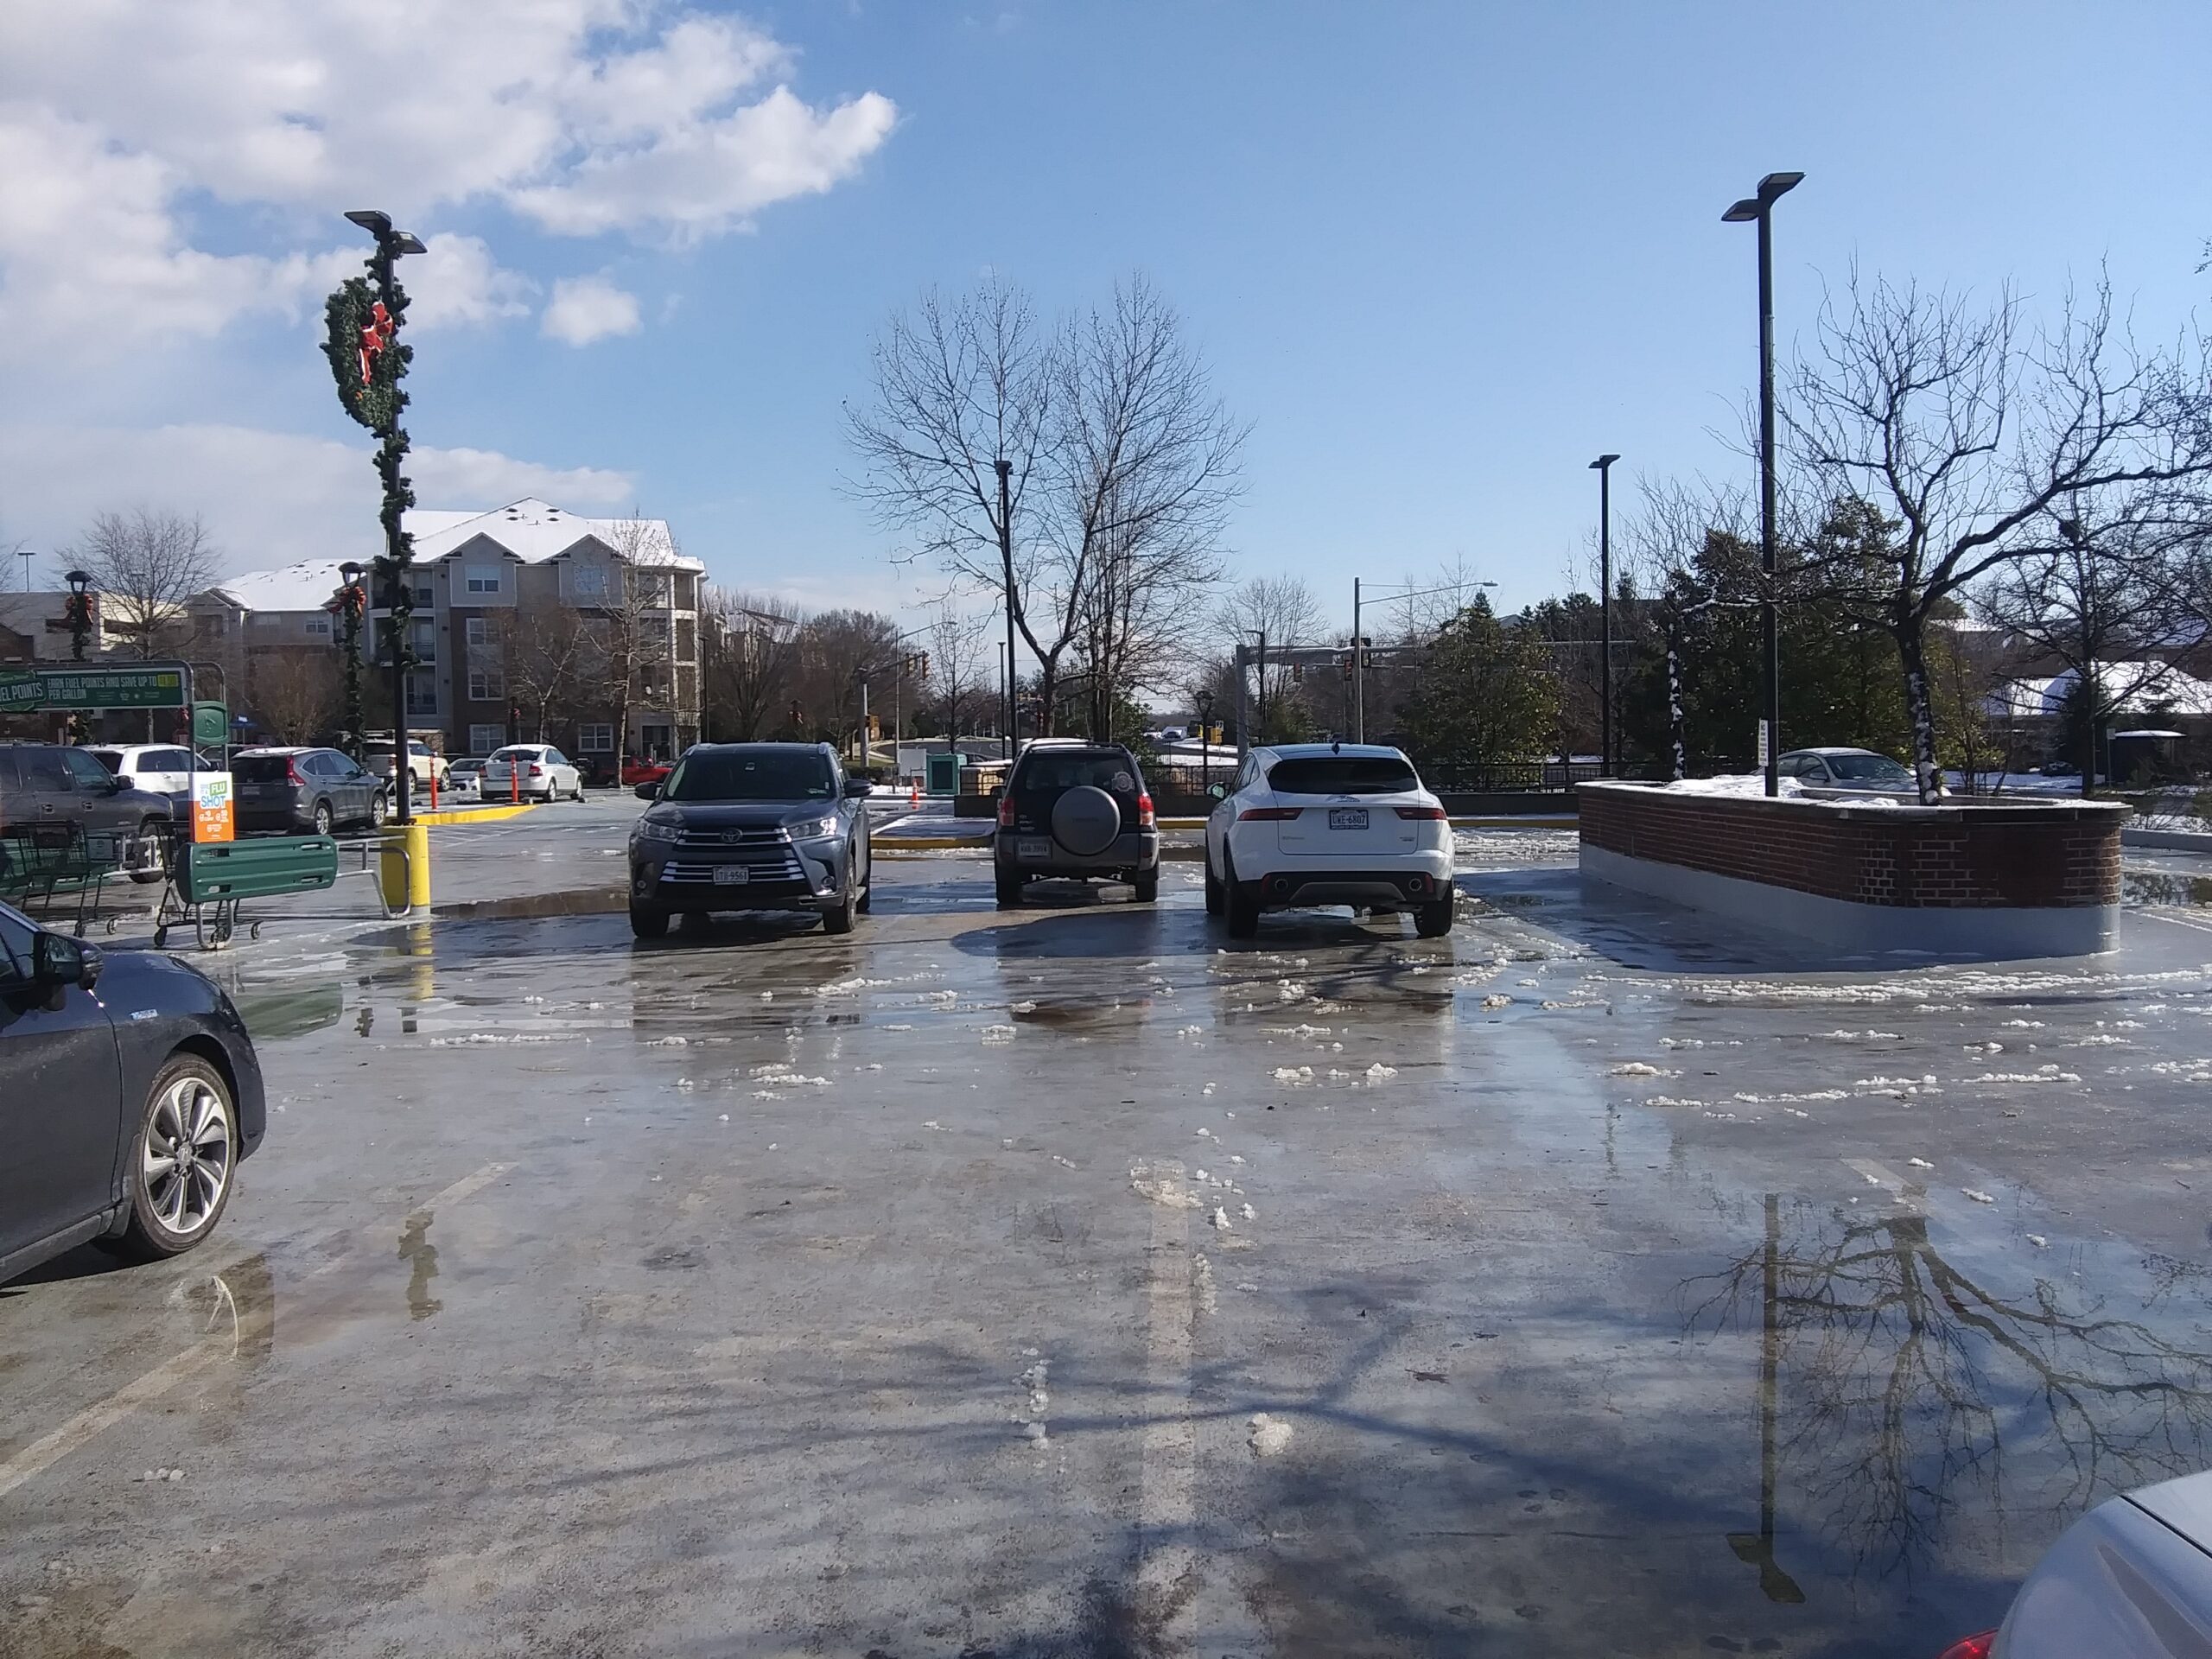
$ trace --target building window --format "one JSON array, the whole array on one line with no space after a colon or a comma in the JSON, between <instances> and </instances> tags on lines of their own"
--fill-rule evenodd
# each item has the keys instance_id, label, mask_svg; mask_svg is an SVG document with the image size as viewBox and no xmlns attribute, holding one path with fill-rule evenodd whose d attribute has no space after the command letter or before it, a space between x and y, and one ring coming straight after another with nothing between
<instances>
[{"instance_id":1,"label":"building window","mask_svg":"<svg viewBox=\"0 0 2212 1659\"><path fill-rule=\"evenodd\" d=\"M603 567L580 566L570 569L570 590L572 597L580 600L603 601L607 592L607 572Z\"/></svg>"},{"instance_id":2,"label":"building window","mask_svg":"<svg viewBox=\"0 0 2212 1659\"><path fill-rule=\"evenodd\" d=\"M429 608L435 606L435 592L432 586L424 585L413 588L412 605L418 608Z\"/></svg>"},{"instance_id":3,"label":"building window","mask_svg":"<svg viewBox=\"0 0 2212 1659\"><path fill-rule=\"evenodd\" d=\"M486 754L505 743L505 728L503 725L472 723L468 728L469 747L473 753Z\"/></svg>"},{"instance_id":4,"label":"building window","mask_svg":"<svg viewBox=\"0 0 2212 1659\"><path fill-rule=\"evenodd\" d=\"M501 573L499 567L472 565L466 569L466 591L471 594L499 594L501 591Z\"/></svg>"},{"instance_id":5,"label":"building window","mask_svg":"<svg viewBox=\"0 0 2212 1659\"><path fill-rule=\"evenodd\" d=\"M329 638L332 632L331 620L327 617L312 617L306 620L304 628L308 634L325 639Z\"/></svg>"},{"instance_id":6,"label":"building window","mask_svg":"<svg viewBox=\"0 0 2212 1659\"><path fill-rule=\"evenodd\" d=\"M505 696L503 672L499 669L476 668L470 671L467 677L468 696L474 701L488 701Z\"/></svg>"},{"instance_id":7,"label":"building window","mask_svg":"<svg viewBox=\"0 0 2212 1659\"><path fill-rule=\"evenodd\" d=\"M577 747L581 753L613 753L614 747L612 723L600 722L581 724L577 728Z\"/></svg>"},{"instance_id":8,"label":"building window","mask_svg":"<svg viewBox=\"0 0 2212 1659\"><path fill-rule=\"evenodd\" d=\"M469 646L482 646L490 643L488 618L472 617L466 620L465 625L466 642Z\"/></svg>"},{"instance_id":9,"label":"building window","mask_svg":"<svg viewBox=\"0 0 2212 1659\"><path fill-rule=\"evenodd\" d=\"M437 715L438 702L435 679L411 671L407 677L406 697L407 712L410 717Z\"/></svg>"}]
</instances>

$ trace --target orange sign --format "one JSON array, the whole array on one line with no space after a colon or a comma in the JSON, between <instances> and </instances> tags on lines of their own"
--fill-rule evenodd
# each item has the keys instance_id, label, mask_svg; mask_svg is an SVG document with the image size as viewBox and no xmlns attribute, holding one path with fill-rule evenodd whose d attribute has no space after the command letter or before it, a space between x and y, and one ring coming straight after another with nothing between
<instances>
[{"instance_id":1,"label":"orange sign","mask_svg":"<svg viewBox=\"0 0 2212 1659\"><path fill-rule=\"evenodd\" d=\"M234 807L232 778L228 772L195 772L192 773L192 839L198 843L226 842L234 840Z\"/></svg>"}]
</instances>

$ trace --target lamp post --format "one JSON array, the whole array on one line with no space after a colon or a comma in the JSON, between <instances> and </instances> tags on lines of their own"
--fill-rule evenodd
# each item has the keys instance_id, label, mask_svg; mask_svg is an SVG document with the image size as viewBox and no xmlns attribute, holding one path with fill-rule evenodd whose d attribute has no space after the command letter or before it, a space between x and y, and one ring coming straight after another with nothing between
<instances>
[{"instance_id":1,"label":"lamp post","mask_svg":"<svg viewBox=\"0 0 2212 1659\"><path fill-rule=\"evenodd\" d=\"M1010 508L1011 460L1001 456L995 461L998 489L998 525L1005 587L1006 633L1003 674L1006 742L1006 758L1011 761L1016 750L1017 717L1014 699L1015 629L1014 575Z\"/></svg>"},{"instance_id":2,"label":"lamp post","mask_svg":"<svg viewBox=\"0 0 2212 1659\"><path fill-rule=\"evenodd\" d=\"M91 624L90 599L91 575L80 569L72 569L66 576L71 596L67 606L67 621L70 633L73 660L81 663L86 660Z\"/></svg>"},{"instance_id":3,"label":"lamp post","mask_svg":"<svg viewBox=\"0 0 2212 1659\"><path fill-rule=\"evenodd\" d=\"M1764 793L1769 797L1778 795L1779 712L1779 660L1777 611L1775 593L1777 565L1776 529L1777 496L1775 459L1771 213L1775 203L1803 179L1802 172L1777 172L1761 178L1754 197L1738 200L1724 213L1724 222L1757 224L1759 325L1762 619L1764 642L1764 696L1765 728Z\"/></svg>"},{"instance_id":4,"label":"lamp post","mask_svg":"<svg viewBox=\"0 0 2212 1659\"><path fill-rule=\"evenodd\" d=\"M1601 638L1600 693L1601 706L1600 776L1611 777L1613 770L1612 717L1613 714L1611 609L1612 585L1610 551L1610 467L1621 457L1608 452L1590 463L1591 469L1600 472Z\"/></svg>"},{"instance_id":5,"label":"lamp post","mask_svg":"<svg viewBox=\"0 0 2212 1659\"><path fill-rule=\"evenodd\" d=\"M377 575L387 610L386 632L392 678L395 822L403 827L411 822L406 683L410 652L411 539L403 527L403 512L414 502L410 482L399 471L410 442L398 418L408 400L399 384L412 351L397 343L407 302L393 273L397 258L427 251L412 232L395 230L388 215L378 210L353 210L344 217L372 235L376 246L367 264L374 286L373 300L360 278L351 279L331 297L327 309L332 340L326 346L347 412L381 439L376 462L384 490L380 515L386 548L377 562Z\"/></svg>"},{"instance_id":6,"label":"lamp post","mask_svg":"<svg viewBox=\"0 0 2212 1659\"><path fill-rule=\"evenodd\" d=\"M1199 719L1201 750L1202 794L1210 788L1211 717L1217 697L1212 691L1202 689L1194 693L1194 705Z\"/></svg>"}]
</instances>

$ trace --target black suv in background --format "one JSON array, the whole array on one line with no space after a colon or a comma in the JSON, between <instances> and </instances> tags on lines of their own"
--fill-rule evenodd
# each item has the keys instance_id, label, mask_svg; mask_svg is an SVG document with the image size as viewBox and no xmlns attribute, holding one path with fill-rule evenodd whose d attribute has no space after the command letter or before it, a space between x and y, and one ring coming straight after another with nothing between
<instances>
[{"instance_id":1,"label":"black suv in background","mask_svg":"<svg viewBox=\"0 0 2212 1659\"><path fill-rule=\"evenodd\" d=\"M1160 845L1153 804L1134 754L1127 747L1071 740L1040 739L1031 741L1017 760L1001 799L994 848L996 898L1001 907L1018 906L1027 881L1042 877L1104 877L1128 881L1139 903L1157 899Z\"/></svg>"},{"instance_id":2,"label":"black suv in background","mask_svg":"<svg viewBox=\"0 0 2212 1659\"><path fill-rule=\"evenodd\" d=\"M180 808L168 796L136 789L111 774L89 750L51 744L0 742L0 837L24 838L35 846L81 843L93 863L124 868L142 882L161 880ZM0 844L0 860L8 855Z\"/></svg>"},{"instance_id":3,"label":"black suv in background","mask_svg":"<svg viewBox=\"0 0 2212 1659\"><path fill-rule=\"evenodd\" d=\"M866 779L847 779L834 749L827 744L737 743L694 745L664 780L636 785L637 796L654 803L635 823L629 842L629 912L635 936L652 939L664 935L671 915L749 910L801 911L819 913L829 933L849 934L870 905L872 871Z\"/></svg>"}]
</instances>

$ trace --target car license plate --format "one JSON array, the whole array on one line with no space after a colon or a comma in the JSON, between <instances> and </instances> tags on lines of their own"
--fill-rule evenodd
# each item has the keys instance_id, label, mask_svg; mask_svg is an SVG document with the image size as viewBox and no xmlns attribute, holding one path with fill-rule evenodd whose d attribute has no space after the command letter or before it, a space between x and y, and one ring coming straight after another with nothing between
<instances>
[{"instance_id":1,"label":"car license plate","mask_svg":"<svg viewBox=\"0 0 2212 1659\"><path fill-rule=\"evenodd\" d=\"M1051 844L1048 838L1023 838L1018 841L1018 856L1027 859L1046 859L1051 857Z\"/></svg>"},{"instance_id":2,"label":"car license plate","mask_svg":"<svg viewBox=\"0 0 2212 1659\"><path fill-rule=\"evenodd\" d=\"M1368 809L1333 808L1329 810L1328 823L1331 830L1364 830L1369 828L1370 813Z\"/></svg>"},{"instance_id":3,"label":"car license plate","mask_svg":"<svg viewBox=\"0 0 2212 1659\"><path fill-rule=\"evenodd\" d=\"M713 884L719 886L745 885L749 880L749 868L743 865L722 864L714 867Z\"/></svg>"}]
</instances>

